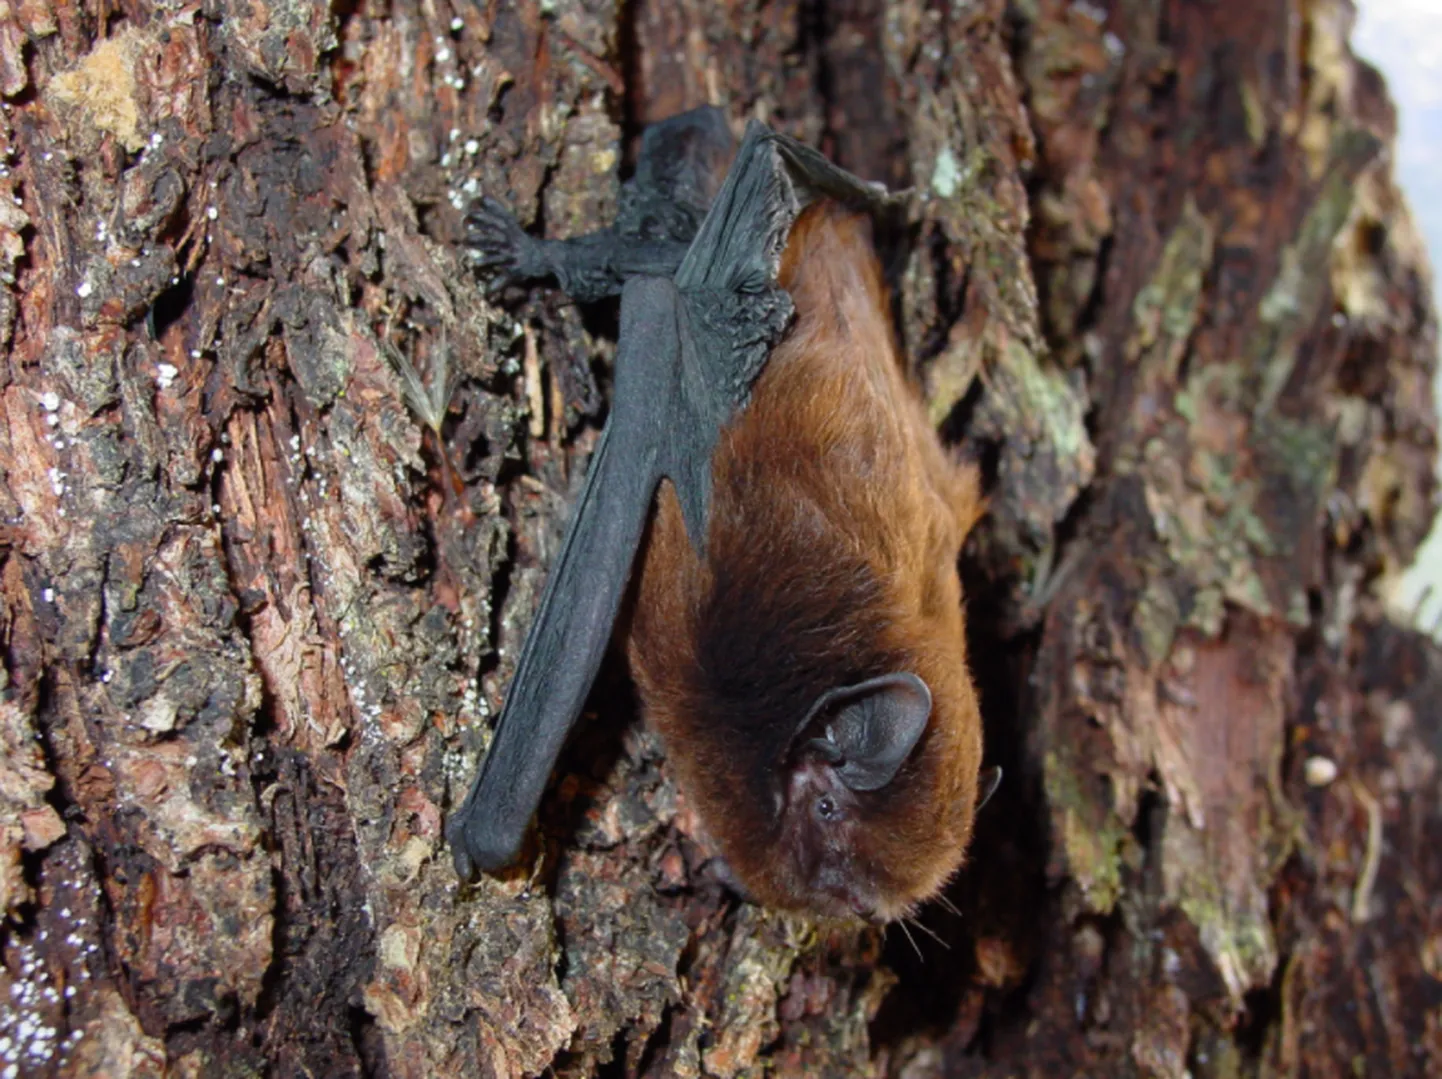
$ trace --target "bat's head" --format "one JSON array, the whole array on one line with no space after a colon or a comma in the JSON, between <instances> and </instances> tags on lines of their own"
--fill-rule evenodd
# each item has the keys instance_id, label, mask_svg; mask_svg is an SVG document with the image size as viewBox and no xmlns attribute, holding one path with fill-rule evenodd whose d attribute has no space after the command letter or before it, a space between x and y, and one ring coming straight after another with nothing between
<instances>
[{"instance_id":1,"label":"bat's head","mask_svg":"<svg viewBox=\"0 0 1442 1079\"><path fill-rule=\"evenodd\" d=\"M847 590L823 569L793 575L781 561L770 565L781 587L716 588L690 617L666 606L681 603L672 589L656 589L654 603L639 606L633 632L632 665L652 723L662 732L681 788L741 892L767 906L828 917L883 923L899 918L938 893L962 865L977 809L995 782L980 775L982 728L977 696L966 665L958 594L936 604L934 617L855 617L858 609L878 610L872 575L838 571L858 586ZM858 638L858 625L880 627L876 634ZM837 679L834 671L859 668L863 674Z\"/></svg>"},{"instance_id":2,"label":"bat's head","mask_svg":"<svg viewBox=\"0 0 1442 1079\"><path fill-rule=\"evenodd\" d=\"M918 585L933 601L910 601L862 562L837 551L815 562L790 549L785 556L732 562L730 574L696 594L659 584L649 571L633 628L632 663L649 717L664 736L679 783L740 890L765 906L829 917L884 922L899 918L940 891L963 863L978 803L990 789L980 775L982 728L978 700L966 663L960 596L955 570L938 557L935 574ZM666 504L655 539L667 545L685 542L678 515ZM783 541L773 536L749 539L753 554Z\"/></svg>"},{"instance_id":3,"label":"bat's head","mask_svg":"<svg viewBox=\"0 0 1442 1079\"><path fill-rule=\"evenodd\" d=\"M995 781L989 776L979 781L976 767L981 751L975 696L966 684L959 695L934 695L926 680L913 671L896 671L822 693L798 724L796 736L774 775L768 827L748 842L733 829L723 829L721 841L732 872L761 902L780 908L881 923L900 918L941 890L962 864L978 803L984 801ZM769 833L769 842L754 841Z\"/></svg>"}]
</instances>

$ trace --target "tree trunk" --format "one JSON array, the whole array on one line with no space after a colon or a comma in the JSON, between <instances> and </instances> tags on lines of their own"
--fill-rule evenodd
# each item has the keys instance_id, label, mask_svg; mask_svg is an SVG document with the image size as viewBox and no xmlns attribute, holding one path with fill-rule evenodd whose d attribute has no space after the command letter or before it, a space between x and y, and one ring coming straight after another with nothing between
<instances>
[{"instance_id":1,"label":"tree trunk","mask_svg":"<svg viewBox=\"0 0 1442 1079\"><path fill-rule=\"evenodd\" d=\"M1 13L0 464L0 916L0 1073L48 1075L467 1075L1326 1076L1442 1074L1442 650L1382 614L1377 586L1411 557L1433 513L1435 322L1424 255L1389 172L1395 121L1380 78L1347 51L1348 0L1247 3L942 0L328 3L268 0L62 5L16 0ZM477 766L603 413L615 313L574 308L546 291L490 300L459 248L461 209L487 191L553 237L608 221L633 137L646 122L707 101L801 136L856 172L927 196L896 281L902 335L939 427L987 466L992 512L963 557L990 757L1008 773L960 877L914 935L812 924L736 902L695 870L690 817L616 670L607 673L557 775L523 866L460 888L441 831Z\"/></svg>"}]
</instances>

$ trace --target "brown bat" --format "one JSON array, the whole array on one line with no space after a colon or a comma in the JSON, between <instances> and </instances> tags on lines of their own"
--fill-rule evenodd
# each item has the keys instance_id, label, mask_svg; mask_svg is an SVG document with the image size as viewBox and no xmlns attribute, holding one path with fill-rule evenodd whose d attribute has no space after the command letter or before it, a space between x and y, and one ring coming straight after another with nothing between
<instances>
[{"instance_id":1,"label":"brown bat","mask_svg":"<svg viewBox=\"0 0 1442 1079\"><path fill-rule=\"evenodd\" d=\"M881 922L902 916L939 890L961 865L977 808L1000 776L980 777L982 725L967 660L958 553L982 506L975 468L949 460L900 366L885 287L864 214L886 197L795 142L753 125L719 191L710 171L730 158L729 134L715 110L699 110L650 128L622 229L564 244L531 240L492 202L473 215L473 237L487 265L514 279L552 275L580 298L622 291L622 326L612 417L523 655L482 776L448 829L461 875L512 861L615 622L636 547L643 551L627 649L645 713L661 734L682 789L742 890L776 908Z\"/></svg>"},{"instance_id":2,"label":"brown bat","mask_svg":"<svg viewBox=\"0 0 1442 1079\"><path fill-rule=\"evenodd\" d=\"M885 288L865 220L823 201L807 209L792 228L778 279L796 305L795 323L771 355L745 410L722 433L714 454L710 525L704 558L690 546L675 493L665 484L645 551L628 652L647 717L661 733L678 780L737 878L760 902L785 909L890 921L936 893L958 869L971 834L982 752L981 719L967 659L957 554L982 507L976 470L951 463L899 365Z\"/></svg>"}]
</instances>

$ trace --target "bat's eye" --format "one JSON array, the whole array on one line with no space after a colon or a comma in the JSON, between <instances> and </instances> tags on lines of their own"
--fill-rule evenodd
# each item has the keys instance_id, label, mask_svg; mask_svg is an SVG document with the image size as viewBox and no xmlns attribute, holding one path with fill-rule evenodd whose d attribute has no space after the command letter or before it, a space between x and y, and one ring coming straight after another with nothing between
<instances>
[{"instance_id":1,"label":"bat's eye","mask_svg":"<svg viewBox=\"0 0 1442 1079\"><path fill-rule=\"evenodd\" d=\"M814 802L814 809L817 817L824 821L833 821L839 819L841 814L840 809L832 795L823 795Z\"/></svg>"}]
</instances>

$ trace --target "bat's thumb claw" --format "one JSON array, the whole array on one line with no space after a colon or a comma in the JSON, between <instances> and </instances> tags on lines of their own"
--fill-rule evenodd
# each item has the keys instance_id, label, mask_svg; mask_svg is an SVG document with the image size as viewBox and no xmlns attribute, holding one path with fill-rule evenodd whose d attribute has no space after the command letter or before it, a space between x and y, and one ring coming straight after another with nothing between
<instances>
[{"instance_id":1,"label":"bat's thumb claw","mask_svg":"<svg viewBox=\"0 0 1442 1079\"><path fill-rule=\"evenodd\" d=\"M463 882L470 882L476 877L477 867L466 845L465 826L466 813L463 809L449 820L446 829L446 837L452 853L453 863L457 876Z\"/></svg>"},{"instance_id":2,"label":"bat's thumb claw","mask_svg":"<svg viewBox=\"0 0 1442 1079\"><path fill-rule=\"evenodd\" d=\"M464 881L470 881L480 872L494 872L514 862L519 853L523 836L511 836L494 826L493 821L476 813L474 805L465 805L451 818L446 827L446 836L452 852L453 862L458 876Z\"/></svg>"},{"instance_id":3,"label":"bat's thumb claw","mask_svg":"<svg viewBox=\"0 0 1442 1079\"><path fill-rule=\"evenodd\" d=\"M453 865L458 879L464 883L469 883L476 878L476 868L469 856L462 847L452 845Z\"/></svg>"}]
</instances>

